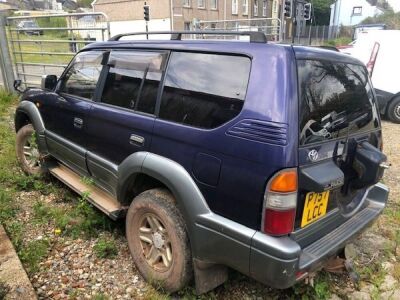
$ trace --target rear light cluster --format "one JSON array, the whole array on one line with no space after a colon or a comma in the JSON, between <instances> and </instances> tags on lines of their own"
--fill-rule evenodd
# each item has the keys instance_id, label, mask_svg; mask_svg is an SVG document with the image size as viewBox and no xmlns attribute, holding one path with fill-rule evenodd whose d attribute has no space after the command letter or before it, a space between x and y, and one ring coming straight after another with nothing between
<instances>
[{"instance_id":1,"label":"rear light cluster","mask_svg":"<svg viewBox=\"0 0 400 300\"><path fill-rule=\"evenodd\" d=\"M285 169L277 173L269 180L264 197L264 203L262 223L262 229L264 233L277 236L286 235L293 231L296 213L297 195L298 188L297 169Z\"/></svg>"}]
</instances>

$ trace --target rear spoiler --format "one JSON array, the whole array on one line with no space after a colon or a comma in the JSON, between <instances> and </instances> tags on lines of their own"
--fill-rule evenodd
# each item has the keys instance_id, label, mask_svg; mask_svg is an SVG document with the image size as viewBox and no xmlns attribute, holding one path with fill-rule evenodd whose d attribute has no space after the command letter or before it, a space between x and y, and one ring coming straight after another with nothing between
<instances>
[{"instance_id":1,"label":"rear spoiler","mask_svg":"<svg viewBox=\"0 0 400 300\"><path fill-rule=\"evenodd\" d=\"M336 52L340 52L336 47L332 46L314 46L312 47L321 48L327 50L335 51Z\"/></svg>"}]
</instances>

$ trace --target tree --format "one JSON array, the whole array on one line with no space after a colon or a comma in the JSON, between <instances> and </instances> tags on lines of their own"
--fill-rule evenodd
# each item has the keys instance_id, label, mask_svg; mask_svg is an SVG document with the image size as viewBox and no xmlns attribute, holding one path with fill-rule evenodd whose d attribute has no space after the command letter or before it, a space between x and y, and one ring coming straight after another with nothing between
<instances>
[{"instance_id":1,"label":"tree","mask_svg":"<svg viewBox=\"0 0 400 300\"><path fill-rule=\"evenodd\" d=\"M333 0L311 0L311 4L312 3L314 8L315 24L318 25L329 25L330 19L330 15L331 11L330 9L330 5L337 1Z\"/></svg>"},{"instance_id":2,"label":"tree","mask_svg":"<svg viewBox=\"0 0 400 300\"><path fill-rule=\"evenodd\" d=\"M365 19L360 23L365 24L385 24L387 25L387 29L395 30L399 30L400 28L400 12L396 13L392 10L388 10L382 14L373 17L369 17Z\"/></svg>"},{"instance_id":3,"label":"tree","mask_svg":"<svg viewBox=\"0 0 400 300\"><path fill-rule=\"evenodd\" d=\"M92 0L78 0L77 3L78 7L91 8L91 3L94 1Z\"/></svg>"}]
</instances>

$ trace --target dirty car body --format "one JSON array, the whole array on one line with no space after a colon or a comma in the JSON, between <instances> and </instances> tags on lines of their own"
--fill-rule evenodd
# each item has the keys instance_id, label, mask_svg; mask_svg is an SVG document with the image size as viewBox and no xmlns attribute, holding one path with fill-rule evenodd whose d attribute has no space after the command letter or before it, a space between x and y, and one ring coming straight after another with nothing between
<instances>
[{"instance_id":1,"label":"dirty car body","mask_svg":"<svg viewBox=\"0 0 400 300\"><path fill-rule=\"evenodd\" d=\"M216 266L230 267L274 288L287 288L323 265L325 261L338 253L376 219L386 205L389 189L380 183L386 158L382 153L381 124L373 90L365 68L360 61L336 52L314 48L275 44L217 41L115 41L91 44L80 52L54 86L47 89L30 89L23 94L16 116L16 131L29 119L33 123L41 142L41 151L79 175L93 178L94 183L121 204L121 209L109 215L113 218L123 217L123 211L133 197L128 191L140 173L159 181L171 191L184 218L190 240L196 281L207 281L205 274L212 276ZM113 87L112 81L128 74L116 71L134 60L131 68L139 68L141 72L154 72L144 95L132 98L128 104L115 100L136 92L121 81ZM65 80L77 72L89 80L67 90ZM91 69L71 71L81 60L94 65ZM141 59L152 65L145 70L140 69ZM141 104L142 97L153 97L154 101ZM95 72L96 80L90 80Z\"/></svg>"}]
</instances>

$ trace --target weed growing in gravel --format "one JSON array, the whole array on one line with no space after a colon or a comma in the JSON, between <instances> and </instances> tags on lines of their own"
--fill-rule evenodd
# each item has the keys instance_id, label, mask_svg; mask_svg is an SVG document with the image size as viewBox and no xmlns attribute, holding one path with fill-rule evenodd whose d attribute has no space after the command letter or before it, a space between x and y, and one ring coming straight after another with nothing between
<instances>
[{"instance_id":1,"label":"weed growing in gravel","mask_svg":"<svg viewBox=\"0 0 400 300\"><path fill-rule=\"evenodd\" d=\"M386 273L385 269L382 266L382 261L378 259L373 261L359 269L358 271L362 280L369 282L374 285L378 290L380 286L383 283Z\"/></svg>"},{"instance_id":2,"label":"weed growing in gravel","mask_svg":"<svg viewBox=\"0 0 400 300\"><path fill-rule=\"evenodd\" d=\"M10 289L8 285L5 283L1 281L0 282L0 300L6 299L5 298L5 297L8 293Z\"/></svg>"},{"instance_id":3,"label":"weed growing in gravel","mask_svg":"<svg viewBox=\"0 0 400 300\"><path fill-rule=\"evenodd\" d=\"M94 295L91 299L94 300L108 300L111 298L106 295L101 293L99 294Z\"/></svg>"},{"instance_id":4,"label":"weed growing in gravel","mask_svg":"<svg viewBox=\"0 0 400 300\"><path fill-rule=\"evenodd\" d=\"M109 238L101 237L94 246L93 249L97 257L102 258L113 258L118 255L118 250L115 242L114 239Z\"/></svg>"},{"instance_id":5,"label":"weed growing in gravel","mask_svg":"<svg viewBox=\"0 0 400 300\"><path fill-rule=\"evenodd\" d=\"M310 285L302 283L296 285L292 288L293 294L294 299L300 299L304 300L313 299L319 299L323 300L329 298L331 294L331 288L329 284L330 280L330 275L325 272L319 272L314 279L314 285Z\"/></svg>"},{"instance_id":6,"label":"weed growing in gravel","mask_svg":"<svg viewBox=\"0 0 400 300\"><path fill-rule=\"evenodd\" d=\"M15 217L17 211L17 207L11 197L10 194L5 191L0 191L0 223L2 224L6 222L8 220L10 220Z\"/></svg>"},{"instance_id":7,"label":"weed growing in gravel","mask_svg":"<svg viewBox=\"0 0 400 300\"><path fill-rule=\"evenodd\" d=\"M40 240L35 240L28 242L25 246L21 248L18 254L21 260L27 268L28 273L33 273L37 272L39 268L39 264L42 260L48 254L50 247L50 242L46 239L38 239Z\"/></svg>"},{"instance_id":8,"label":"weed growing in gravel","mask_svg":"<svg viewBox=\"0 0 400 300\"><path fill-rule=\"evenodd\" d=\"M23 241L23 234L22 236L23 230L23 225L21 222L17 221L13 221L5 223L5 228L13 244L17 251L21 249Z\"/></svg>"}]
</instances>

